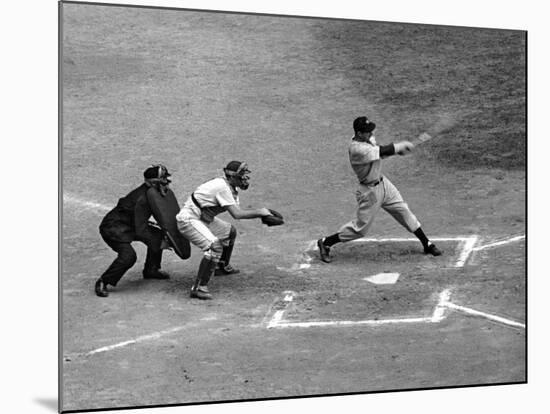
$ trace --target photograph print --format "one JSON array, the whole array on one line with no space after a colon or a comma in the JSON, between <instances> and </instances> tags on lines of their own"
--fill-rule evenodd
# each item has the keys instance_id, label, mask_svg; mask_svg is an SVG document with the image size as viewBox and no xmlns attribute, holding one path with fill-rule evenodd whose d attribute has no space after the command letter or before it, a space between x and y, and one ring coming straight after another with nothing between
<instances>
[{"instance_id":1,"label":"photograph print","mask_svg":"<svg viewBox=\"0 0 550 414\"><path fill-rule=\"evenodd\" d=\"M526 50L527 32L519 30L213 11L60 1L59 5L60 137L60 411L69 412L214 403L526 383Z\"/></svg>"}]
</instances>

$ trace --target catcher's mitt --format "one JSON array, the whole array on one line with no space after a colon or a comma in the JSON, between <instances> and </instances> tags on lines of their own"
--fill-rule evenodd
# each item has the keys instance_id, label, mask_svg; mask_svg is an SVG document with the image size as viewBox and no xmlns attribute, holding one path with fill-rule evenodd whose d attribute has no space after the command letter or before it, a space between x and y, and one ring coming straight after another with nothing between
<instances>
[{"instance_id":1,"label":"catcher's mitt","mask_svg":"<svg viewBox=\"0 0 550 414\"><path fill-rule=\"evenodd\" d=\"M274 210L270 209L268 210L272 213L271 214L270 216L263 216L261 219L262 223L268 226L276 226L284 224L284 219L282 215L278 212Z\"/></svg>"}]
</instances>

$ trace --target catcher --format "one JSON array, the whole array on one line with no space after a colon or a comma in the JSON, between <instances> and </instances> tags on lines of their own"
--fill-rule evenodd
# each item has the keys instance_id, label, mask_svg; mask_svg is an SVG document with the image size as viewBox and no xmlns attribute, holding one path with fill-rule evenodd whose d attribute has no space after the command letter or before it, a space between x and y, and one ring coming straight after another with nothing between
<instances>
[{"instance_id":1,"label":"catcher","mask_svg":"<svg viewBox=\"0 0 550 414\"><path fill-rule=\"evenodd\" d=\"M196 279L190 291L190 297L205 300L213 298L208 289L208 282L213 274L218 276L235 274L240 273L238 269L230 265L231 258L237 234L237 228L215 216L226 211L236 220L261 218L263 223L269 226L284 224L281 214L266 208L252 209L242 209L239 205L238 189L245 190L249 188L249 175L250 171L246 163L238 161L230 161L224 169L224 176L214 178L202 184L189 196L180 212L176 215L177 225L180 233L194 245L202 249L205 255L200 263Z\"/></svg>"}]
</instances>

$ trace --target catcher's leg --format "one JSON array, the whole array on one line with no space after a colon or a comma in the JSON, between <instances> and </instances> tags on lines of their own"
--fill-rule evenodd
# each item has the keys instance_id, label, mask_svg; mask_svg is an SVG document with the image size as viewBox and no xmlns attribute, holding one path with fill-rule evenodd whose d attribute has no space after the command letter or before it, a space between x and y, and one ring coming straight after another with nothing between
<instances>
[{"instance_id":1,"label":"catcher's leg","mask_svg":"<svg viewBox=\"0 0 550 414\"><path fill-rule=\"evenodd\" d=\"M215 262L205 257L204 257L200 263L199 268L195 282L190 292L190 297L194 298L203 299L212 299L212 295L208 291L207 285L215 268L216 264Z\"/></svg>"},{"instance_id":2,"label":"catcher's leg","mask_svg":"<svg viewBox=\"0 0 550 414\"><path fill-rule=\"evenodd\" d=\"M230 265L230 261L232 254L237 234L237 231L235 227L231 225L230 231L228 239L224 241L223 245L223 249L220 260L215 271L215 276L225 275L236 274L240 272L240 270Z\"/></svg>"},{"instance_id":3,"label":"catcher's leg","mask_svg":"<svg viewBox=\"0 0 550 414\"><path fill-rule=\"evenodd\" d=\"M222 253L223 247L220 240L216 239L211 245L209 249L205 251L204 256L200 264L196 279L190 293L190 297L201 299L212 299L212 296L209 292L207 285L218 263Z\"/></svg>"},{"instance_id":4,"label":"catcher's leg","mask_svg":"<svg viewBox=\"0 0 550 414\"><path fill-rule=\"evenodd\" d=\"M193 245L197 246L203 250L204 256L199 267L196 279L191 289L190 297L204 299L211 299L212 297L208 290L207 286L210 279L221 256L223 249L220 239L214 235L207 225L207 224L198 219L189 218L178 222L178 229Z\"/></svg>"}]
</instances>

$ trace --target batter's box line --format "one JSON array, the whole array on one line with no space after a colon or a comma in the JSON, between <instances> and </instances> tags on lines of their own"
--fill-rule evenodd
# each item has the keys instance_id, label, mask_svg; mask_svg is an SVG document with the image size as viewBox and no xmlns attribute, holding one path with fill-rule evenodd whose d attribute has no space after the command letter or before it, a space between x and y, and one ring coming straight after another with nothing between
<instances>
[{"instance_id":1,"label":"batter's box line","mask_svg":"<svg viewBox=\"0 0 550 414\"><path fill-rule=\"evenodd\" d=\"M438 323L447 318L450 310L458 311L471 316L477 316L508 326L525 329L525 324L515 321L455 304L450 301L451 292L449 288L439 294L439 299L433 311L431 316L425 317L385 319L361 320L357 321L343 320L291 322L283 319L284 314L297 294L291 291L286 291L283 301L285 305L283 309L277 310L267 325L267 329L280 328L299 328L322 327L365 326L376 326L396 324L419 323Z\"/></svg>"},{"instance_id":2,"label":"batter's box line","mask_svg":"<svg viewBox=\"0 0 550 414\"><path fill-rule=\"evenodd\" d=\"M472 236L444 237L432 238L431 241L438 242L454 241L458 243L456 250L457 259L453 267L463 267L470 256L478 240L478 235L470 235ZM312 239L308 244L301 256L300 260L289 268L278 267L278 270L292 271L291 272L309 269L314 258L310 252L317 250L317 241ZM404 242L419 241L415 238L361 238L350 241L356 243L375 242L373 243L392 242Z\"/></svg>"}]
</instances>

